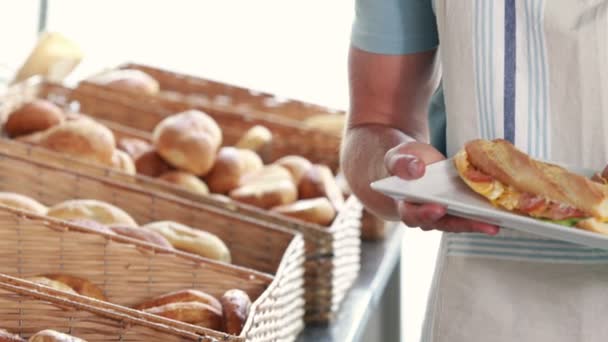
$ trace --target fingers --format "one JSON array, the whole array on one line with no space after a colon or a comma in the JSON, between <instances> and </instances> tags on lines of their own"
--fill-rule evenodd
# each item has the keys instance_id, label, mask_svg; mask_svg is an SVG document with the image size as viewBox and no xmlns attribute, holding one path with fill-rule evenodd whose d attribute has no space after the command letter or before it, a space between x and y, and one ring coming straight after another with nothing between
<instances>
[{"instance_id":1,"label":"fingers","mask_svg":"<svg viewBox=\"0 0 608 342\"><path fill-rule=\"evenodd\" d=\"M417 142L409 142L397 146L387 152L385 156L385 165L390 174L394 175L407 180L417 179L423 176L425 171L425 165L431 164L438 161L445 159L445 157L431 145Z\"/></svg>"},{"instance_id":2,"label":"fingers","mask_svg":"<svg viewBox=\"0 0 608 342\"><path fill-rule=\"evenodd\" d=\"M489 224L472 220L446 215L446 209L440 205L436 204L428 204L420 205L404 202L399 202L398 207L401 219L408 227L418 227L423 230L431 230L435 229L447 232L458 233L472 232L481 233L492 235L496 235L499 231L499 227Z\"/></svg>"}]
</instances>

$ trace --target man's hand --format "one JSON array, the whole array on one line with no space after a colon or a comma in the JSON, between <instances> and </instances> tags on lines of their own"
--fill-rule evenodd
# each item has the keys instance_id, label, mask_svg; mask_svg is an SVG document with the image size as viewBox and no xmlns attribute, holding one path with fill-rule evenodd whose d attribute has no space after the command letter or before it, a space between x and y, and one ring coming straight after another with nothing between
<instances>
[{"instance_id":1,"label":"man's hand","mask_svg":"<svg viewBox=\"0 0 608 342\"><path fill-rule=\"evenodd\" d=\"M423 230L430 230L435 229L450 232L478 232L493 235L498 233L499 228L493 225L466 219L455 217L450 215L446 215L446 210L443 206L436 204L426 204L420 205L401 201L398 204L398 211L401 219L408 227L419 227ZM416 142L408 142L399 145L389 150L385 156L385 166L390 174L406 180L413 180L423 177L427 165L446 159L443 155L433 147L428 144Z\"/></svg>"}]
</instances>

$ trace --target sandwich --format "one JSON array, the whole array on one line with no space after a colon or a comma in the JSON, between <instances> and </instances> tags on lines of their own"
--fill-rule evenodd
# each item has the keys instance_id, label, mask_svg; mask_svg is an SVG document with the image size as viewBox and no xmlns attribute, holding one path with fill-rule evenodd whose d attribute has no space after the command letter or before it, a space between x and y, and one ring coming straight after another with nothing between
<instances>
[{"instance_id":1,"label":"sandwich","mask_svg":"<svg viewBox=\"0 0 608 342\"><path fill-rule=\"evenodd\" d=\"M454 156L453 161L460 177L472 190L489 200L495 206L513 212L549 222L604 234L608 234L608 185L601 184L581 175L569 171L562 167L533 159L506 140L474 140L467 143L464 148Z\"/></svg>"}]
</instances>

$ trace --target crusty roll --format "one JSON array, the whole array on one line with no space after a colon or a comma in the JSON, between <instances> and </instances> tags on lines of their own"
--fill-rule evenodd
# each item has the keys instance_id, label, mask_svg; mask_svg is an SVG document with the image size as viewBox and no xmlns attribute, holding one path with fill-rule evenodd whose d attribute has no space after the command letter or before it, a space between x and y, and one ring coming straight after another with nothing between
<instances>
[{"instance_id":1,"label":"crusty roll","mask_svg":"<svg viewBox=\"0 0 608 342\"><path fill-rule=\"evenodd\" d=\"M244 175L262 169L263 163L260 157L253 151L231 147L222 147L218 153L215 164L210 172L205 179L212 193L216 193L225 194L238 187L241 179Z\"/></svg>"},{"instance_id":2,"label":"crusty roll","mask_svg":"<svg viewBox=\"0 0 608 342\"><path fill-rule=\"evenodd\" d=\"M151 95L156 95L160 89L159 83L153 77L142 71L134 69L118 69L116 70L111 70L89 78L86 80L91 82L109 87L113 89L121 91Z\"/></svg>"},{"instance_id":3,"label":"crusty roll","mask_svg":"<svg viewBox=\"0 0 608 342\"><path fill-rule=\"evenodd\" d=\"M29 342L85 342L87 341L67 334L58 332L54 330L47 329L39 332L35 334L30 337Z\"/></svg>"},{"instance_id":4,"label":"crusty roll","mask_svg":"<svg viewBox=\"0 0 608 342\"><path fill-rule=\"evenodd\" d=\"M173 249L171 243L160 234L150 230L144 229L137 227L124 226L118 225L113 225L108 228L114 233L120 235L139 240L163 247L169 249Z\"/></svg>"},{"instance_id":5,"label":"crusty roll","mask_svg":"<svg viewBox=\"0 0 608 342\"><path fill-rule=\"evenodd\" d=\"M4 205L11 208L25 211L40 215L46 215L48 209L46 206L31 198L20 194L9 192L0 192L0 204Z\"/></svg>"},{"instance_id":6,"label":"crusty roll","mask_svg":"<svg viewBox=\"0 0 608 342\"><path fill-rule=\"evenodd\" d=\"M155 128L153 134L154 146L163 159L176 168L190 172L198 176L204 176L210 171L214 163L217 151L221 144L222 140L222 133L216 122L209 116L201 111L193 110L189 110L168 117L161 121Z\"/></svg>"},{"instance_id":7,"label":"crusty roll","mask_svg":"<svg viewBox=\"0 0 608 342\"><path fill-rule=\"evenodd\" d=\"M137 224L131 216L121 209L108 203L96 200L88 199L76 199L62 202L53 206L48 210L47 215L56 218L66 220L85 219L92 220L105 225L121 225L137 227Z\"/></svg>"},{"instance_id":8,"label":"crusty roll","mask_svg":"<svg viewBox=\"0 0 608 342\"><path fill-rule=\"evenodd\" d=\"M223 321L223 331L232 335L239 335L248 317L251 304L251 301L246 292L236 289L230 289L221 297L220 301L222 305Z\"/></svg>"},{"instance_id":9,"label":"crusty roll","mask_svg":"<svg viewBox=\"0 0 608 342\"><path fill-rule=\"evenodd\" d=\"M293 179L290 172L285 168L281 166L272 164L263 167L263 168L256 171L248 173L241 177L240 184L242 186L246 185L250 185L258 183L265 183L269 182L285 180L289 181L293 183Z\"/></svg>"},{"instance_id":10,"label":"crusty roll","mask_svg":"<svg viewBox=\"0 0 608 342\"><path fill-rule=\"evenodd\" d=\"M77 293L73 288L62 282L54 280L51 279L43 276L37 276L33 277L25 278L25 280L27 280L37 284L49 287L54 289L72 294L77 294Z\"/></svg>"},{"instance_id":11,"label":"crusty roll","mask_svg":"<svg viewBox=\"0 0 608 342\"><path fill-rule=\"evenodd\" d=\"M55 126L44 132L40 139L39 145L54 151L66 154L82 160L108 166L112 166L115 147L115 141L113 133L106 127L90 119L84 118L71 121L67 121L59 125Z\"/></svg>"},{"instance_id":12,"label":"crusty roll","mask_svg":"<svg viewBox=\"0 0 608 342\"><path fill-rule=\"evenodd\" d=\"M137 173L140 174L155 178L173 169L166 161L165 162L162 158L155 150L151 149L140 154L135 160L135 165Z\"/></svg>"},{"instance_id":13,"label":"crusty roll","mask_svg":"<svg viewBox=\"0 0 608 342\"><path fill-rule=\"evenodd\" d=\"M117 148L127 153L132 159L136 159L143 153L152 149L152 145L146 141L141 139L133 138L120 138L117 143Z\"/></svg>"},{"instance_id":14,"label":"crusty roll","mask_svg":"<svg viewBox=\"0 0 608 342\"><path fill-rule=\"evenodd\" d=\"M301 199L305 199L321 197L327 197L337 211L340 210L344 203L344 196L334 177L332 171L326 165L315 164L306 172L304 174L299 184L298 189L299 196Z\"/></svg>"},{"instance_id":15,"label":"crusty roll","mask_svg":"<svg viewBox=\"0 0 608 342\"><path fill-rule=\"evenodd\" d=\"M107 226L95 221L88 219L76 219L72 220L69 220L70 223L102 233L109 234L114 234L114 232Z\"/></svg>"},{"instance_id":16,"label":"crusty roll","mask_svg":"<svg viewBox=\"0 0 608 342\"><path fill-rule=\"evenodd\" d=\"M172 303L183 302L198 302L206 304L220 311L222 310L222 306L219 300L209 294L199 290L188 289L167 293L137 305L135 308L141 310L161 306Z\"/></svg>"},{"instance_id":17,"label":"crusty roll","mask_svg":"<svg viewBox=\"0 0 608 342\"><path fill-rule=\"evenodd\" d=\"M125 152L121 150L115 149L113 157L113 167L128 174L132 175L136 175L136 168L133 159Z\"/></svg>"},{"instance_id":18,"label":"crusty roll","mask_svg":"<svg viewBox=\"0 0 608 342\"><path fill-rule=\"evenodd\" d=\"M45 274L41 276L54 281L60 282L68 286L77 293L84 296L104 301L108 301L102 290L96 285L90 281L86 279L70 275L64 274Z\"/></svg>"},{"instance_id":19,"label":"crusty roll","mask_svg":"<svg viewBox=\"0 0 608 342\"><path fill-rule=\"evenodd\" d=\"M220 330L222 325L222 311L204 303L196 302L180 302L176 303L172 303L147 309L143 310L146 312L152 314L183 322L197 325L214 330Z\"/></svg>"},{"instance_id":20,"label":"crusty roll","mask_svg":"<svg viewBox=\"0 0 608 342\"><path fill-rule=\"evenodd\" d=\"M205 257L229 263L231 260L230 251L223 241L215 235L202 230L192 228L176 222L168 221L157 221L145 225L141 227L162 234L175 248Z\"/></svg>"},{"instance_id":21,"label":"crusty roll","mask_svg":"<svg viewBox=\"0 0 608 342\"><path fill-rule=\"evenodd\" d=\"M4 329L0 329L0 342L25 342L27 341L19 336L20 335L13 334Z\"/></svg>"},{"instance_id":22,"label":"crusty roll","mask_svg":"<svg viewBox=\"0 0 608 342\"><path fill-rule=\"evenodd\" d=\"M234 200L261 208L268 209L294 202L297 198L297 189L289 175L289 179L284 179L261 181L251 183L240 187L231 191L228 195Z\"/></svg>"},{"instance_id":23,"label":"crusty roll","mask_svg":"<svg viewBox=\"0 0 608 342\"><path fill-rule=\"evenodd\" d=\"M257 152L262 150L266 146L271 143L273 138L272 134L269 129L264 126L256 125L249 129L245 133L238 141L234 146L238 148L250 150Z\"/></svg>"},{"instance_id":24,"label":"crusty roll","mask_svg":"<svg viewBox=\"0 0 608 342\"><path fill-rule=\"evenodd\" d=\"M190 173L182 171L170 171L165 173L158 177L160 179L165 181L176 185L182 188L198 194L206 195L209 194L209 189L205 182L200 179L194 175Z\"/></svg>"},{"instance_id":25,"label":"crusty roll","mask_svg":"<svg viewBox=\"0 0 608 342\"><path fill-rule=\"evenodd\" d=\"M332 222L336 215L336 211L327 198L323 197L301 200L292 203L272 208L272 211L279 213L283 215L296 218L305 221L325 226L329 225Z\"/></svg>"},{"instance_id":26,"label":"crusty roll","mask_svg":"<svg viewBox=\"0 0 608 342\"><path fill-rule=\"evenodd\" d=\"M11 137L26 135L37 132L43 131L61 123L64 119L63 110L51 102L43 99L35 99L27 103L10 113L4 125L4 131Z\"/></svg>"},{"instance_id":27,"label":"crusty roll","mask_svg":"<svg viewBox=\"0 0 608 342\"><path fill-rule=\"evenodd\" d=\"M312 167L312 163L310 161L303 157L295 155L289 155L276 160L273 164L281 166L288 170L291 174L295 184L298 185L300 182L304 174Z\"/></svg>"}]
</instances>

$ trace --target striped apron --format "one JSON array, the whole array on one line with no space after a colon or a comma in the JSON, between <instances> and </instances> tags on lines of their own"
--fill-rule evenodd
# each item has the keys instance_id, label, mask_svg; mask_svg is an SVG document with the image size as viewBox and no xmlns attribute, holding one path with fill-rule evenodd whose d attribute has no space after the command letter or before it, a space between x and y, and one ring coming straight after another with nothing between
<instances>
[{"instance_id":1,"label":"striped apron","mask_svg":"<svg viewBox=\"0 0 608 342\"><path fill-rule=\"evenodd\" d=\"M506 138L534 157L601 170L608 161L608 110L608 0L435 0L434 5L439 31L447 125L447 153L452 156L468 140L476 138ZM556 342L569 341L608 342L608 252L503 229L499 236L444 234L423 333L423 341L444 342L511 342L515 341Z\"/></svg>"}]
</instances>

